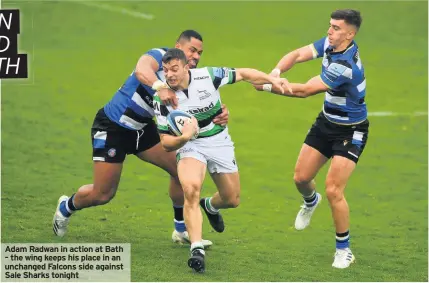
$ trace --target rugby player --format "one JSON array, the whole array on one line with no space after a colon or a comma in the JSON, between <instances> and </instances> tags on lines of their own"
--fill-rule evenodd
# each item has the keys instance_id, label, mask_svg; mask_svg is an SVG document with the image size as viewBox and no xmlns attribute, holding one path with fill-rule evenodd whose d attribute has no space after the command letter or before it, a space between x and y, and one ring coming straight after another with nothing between
<instances>
[{"instance_id":1,"label":"rugby player","mask_svg":"<svg viewBox=\"0 0 429 283\"><path fill-rule=\"evenodd\" d=\"M350 248L349 215L349 209L344 193L347 183L355 168L367 142L369 127L365 100L366 90L366 81L363 64L359 55L359 49L354 39L361 25L362 19L359 11L346 9L334 11L331 15L327 36L313 43L290 52L281 59L271 73L272 77L278 77L283 73L291 69L295 64L322 57L322 69L321 74L314 77L304 84L289 83L292 93L285 88L281 90L268 84L255 87L258 89L293 97L304 98L320 93L325 93L323 108L307 135L297 160L294 175L294 181L298 191L302 194L304 202L296 218L295 225L296 230L304 230L310 223L310 219L322 199L321 195L316 190L314 179L316 175L328 160L332 158L326 178L325 187L325 192L329 202L336 231L336 250L332 266L336 268L347 268L356 259Z\"/></svg>"},{"instance_id":2,"label":"rugby player","mask_svg":"<svg viewBox=\"0 0 429 283\"><path fill-rule=\"evenodd\" d=\"M179 49L169 49L163 57L162 63L166 81L172 89L176 91L179 110L185 111L194 117L184 127L181 136L174 136L170 134L166 118L173 108L162 103L156 94L154 98L154 108L162 145L169 152L177 152L178 172L179 179L185 194L184 215L191 242L191 255L188 261L188 266L198 272L205 272L205 254L202 239L202 216L199 206L202 206L213 228L218 232L222 232L224 228L224 223L218 209L236 208L240 202L240 185L238 169L234 152L234 145L226 126L216 125L212 121L221 108L221 101L219 88L227 84L231 84L241 81L246 81L256 84L271 83L280 90L285 80L280 78L275 78L257 70L242 68L238 69L206 67L207 68L190 69L184 52ZM207 171L208 170L218 190L212 197L200 199L200 191ZM198 132L197 138L191 139Z\"/></svg>"},{"instance_id":3,"label":"rugby player","mask_svg":"<svg viewBox=\"0 0 429 283\"><path fill-rule=\"evenodd\" d=\"M161 62L161 58L168 48L154 48L145 53L138 61L134 70L108 103L98 111L91 129L93 151L94 171L93 184L87 184L80 187L77 192L70 197L60 196L53 220L53 230L56 235L61 237L65 235L72 214L79 210L108 203L115 195L118 188L124 161L127 155L134 154L140 159L161 168L170 174L169 195L173 203L175 228L172 235L172 241L179 243L189 243L189 238L183 218L183 191L178 180L175 153L167 152L162 148L154 120L153 97L156 90L159 96L167 102L175 99L175 93L166 86ZM196 68L203 50L203 40L201 35L193 30L186 30L180 34L175 46L185 52L190 68ZM226 125L228 117L228 110L222 106L223 111L219 111L219 116L213 121L220 125ZM206 247L212 245L211 241L206 240L202 241Z\"/></svg>"}]
</instances>

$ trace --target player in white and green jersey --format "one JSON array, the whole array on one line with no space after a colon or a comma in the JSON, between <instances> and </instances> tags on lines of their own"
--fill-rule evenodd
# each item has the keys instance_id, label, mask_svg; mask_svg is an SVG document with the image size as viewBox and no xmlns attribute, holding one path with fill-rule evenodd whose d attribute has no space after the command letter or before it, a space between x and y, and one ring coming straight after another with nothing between
<instances>
[{"instance_id":1,"label":"player in white and green jersey","mask_svg":"<svg viewBox=\"0 0 429 283\"><path fill-rule=\"evenodd\" d=\"M199 273L205 271L204 256L204 248L202 244L202 216L199 206L199 202L206 213L213 228L218 232L224 232L224 223L218 209L234 208L239 205L240 185L238 169L235 159L233 143L226 127L213 124L212 120L221 110L221 101L219 88L227 84L232 84L243 80L255 84L271 83L277 86L282 86L288 81L280 78L275 78L254 69L240 68L241 69L208 67L197 69L189 69L185 55L181 49L169 49L164 55L162 60L165 77L169 87L175 91L178 101L178 109L187 112L193 116L192 120L188 120L183 127L181 136L174 136L168 131L167 116L173 108L163 105L157 95L154 96L154 108L162 145L168 151L177 150L178 171L179 179L185 194L184 213L185 221L191 242L191 255L187 265ZM219 191L211 197L200 200L200 192L207 168ZM200 128L197 138L192 139Z\"/></svg>"},{"instance_id":2,"label":"player in white and green jersey","mask_svg":"<svg viewBox=\"0 0 429 283\"><path fill-rule=\"evenodd\" d=\"M193 115L197 120L200 128L198 138L201 138L213 136L225 130L226 126L215 125L212 121L221 111L221 100L218 88L226 84L231 84L235 82L235 70L233 69L206 67L207 68L193 69L189 71L189 79L191 83L187 89L176 91L177 99L180 100L178 109ZM162 133L169 134L166 117L168 113L173 110L172 106L162 106L164 111L160 115L158 119L158 130ZM160 99L156 96L154 100L160 103Z\"/></svg>"}]
</instances>

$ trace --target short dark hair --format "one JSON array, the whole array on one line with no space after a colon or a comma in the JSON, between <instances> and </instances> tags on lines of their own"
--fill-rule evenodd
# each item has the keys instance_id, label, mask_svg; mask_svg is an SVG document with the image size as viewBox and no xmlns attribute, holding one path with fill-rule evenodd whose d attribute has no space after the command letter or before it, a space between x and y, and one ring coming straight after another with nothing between
<instances>
[{"instance_id":1,"label":"short dark hair","mask_svg":"<svg viewBox=\"0 0 429 283\"><path fill-rule=\"evenodd\" d=\"M193 30L186 30L182 32L178 38L177 41L178 43L181 40L185 39L185 40L189 41L192 39L190 38L195 38L201 41L201 42L203 41L202 37L197 31Z\"/></svg>"},{"instance_id":2,"label":"short dark hair","mask_svg":"<svg viewBox=\"0 0 429 283\"><path fill-rule=\"evenodd\" d=\"M162 62L166 64L170 62L171 60L176 59L177 59L183 62L184 65L188 64L187 63L187 59L185 53L180 49L174 48L170 48L172 49L168 49L168 51L164 54L162 58Z\"/></svg>"},{"instance_id":3,"label":"short dark hair","mask_svg":"<svg viewBox=\"0 0 429 283\"><path fill-rule=\"evenodd\" d=\"M355 26L358 31L360 27L362 22L362 18L359 11L350 9L343 9L341 10L337 10L333 12L332 11L331 18L333 19L340 20L344 20L347 24Z\"/></svg>"}]
</instances>

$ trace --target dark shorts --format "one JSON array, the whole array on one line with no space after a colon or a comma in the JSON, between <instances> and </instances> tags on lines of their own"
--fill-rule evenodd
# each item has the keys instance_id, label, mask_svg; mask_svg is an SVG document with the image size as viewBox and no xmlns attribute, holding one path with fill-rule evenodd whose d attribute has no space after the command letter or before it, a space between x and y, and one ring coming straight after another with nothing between
<instances>
[{"instance_id":1,"label":"dark shorts","mask_svg":"<svg viewBox=\"0 0 429 283\"><path fill-rule=\"evenodd\" d=\"M109 119L102 108L98 112L94 120L91 130L93 153L93 161L102 161L110 163L123 163L127 154L136 154L149 149L159 143L160 141L159 135L157 131L156 123L153 121L149 123L141 130L137 131L124 128Z\"/></svg>"},{"instance_id":2,"label":"dark shorts","mask_svg":"<svg viewBox=\"0 0 429 283\"><path fill-rule=\"evenodd\" d=\"M365 147L368 138L369 128L369 121L367 120L359 124L353 125L341 125L330 122L324 115L323 112L321 112L308 133L304 143L314 148L328 158L330 158L336 155L345 157L357 163Z\"/></svg>"}]
</instances>

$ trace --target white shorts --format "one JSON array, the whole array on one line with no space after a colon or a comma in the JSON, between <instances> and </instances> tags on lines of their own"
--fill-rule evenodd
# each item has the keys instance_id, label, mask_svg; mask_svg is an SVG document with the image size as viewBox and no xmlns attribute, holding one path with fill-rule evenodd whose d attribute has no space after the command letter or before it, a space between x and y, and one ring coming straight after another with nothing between
<instances>
[{"instance_id":1,"label":"white shorts","mask_svg":"<svg viewBox=\"0 0 429 283\"><path fill-rule=\"evenodd\" d=\"M176 158L178 163L182 159L187 157L196 159L206 164L207 168L210 173L233 173L238 171L238 167L235 159L234 144L232 141L227 128L223 132L211 137L201 138L189 141L181 148L176 153Z\"/></svg>"}]
</instances>

